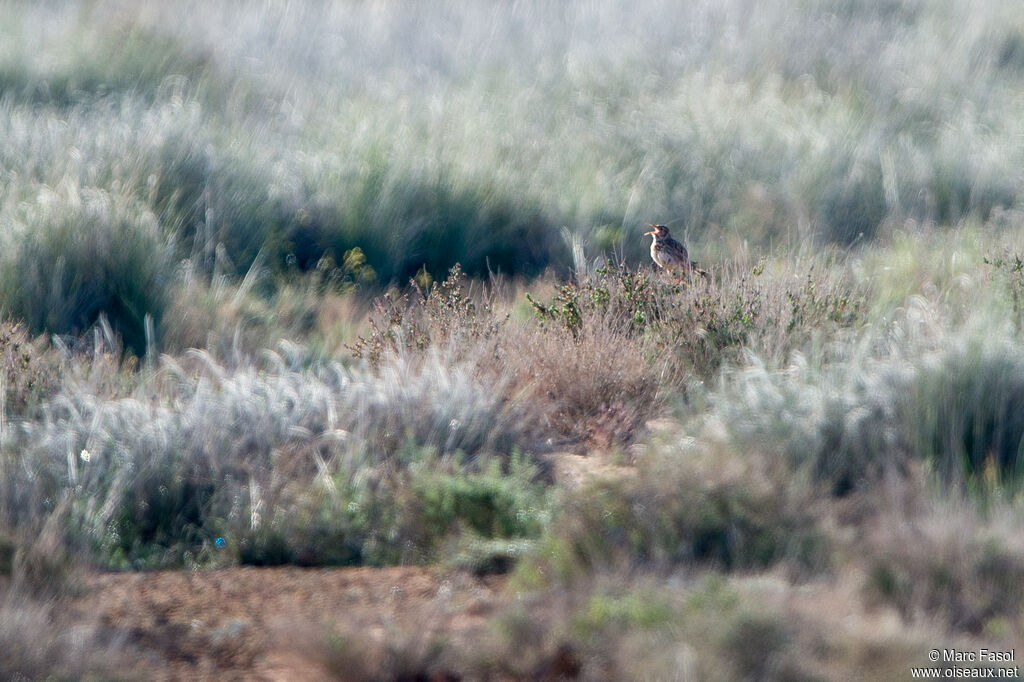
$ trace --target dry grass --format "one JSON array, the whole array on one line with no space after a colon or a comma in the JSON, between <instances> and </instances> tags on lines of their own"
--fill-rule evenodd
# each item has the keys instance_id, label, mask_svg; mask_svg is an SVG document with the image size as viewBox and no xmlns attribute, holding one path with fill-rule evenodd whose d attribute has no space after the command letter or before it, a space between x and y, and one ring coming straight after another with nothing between
<instances>
[{"instance_id":1,"label":"dry grass","mask_svg":"<svg viewBox=\"0 0 1024 682\"><path fill-rule=\"evenodd\" d=\"M132 660L126 653L123 641L109 636L100 625L81 615L68 613L62 603L49 600L33 600L14 590L5 590L0 583L0 649L4 652L0 659L0 677L12 680L126 680L137 679Z\"/></svg>"},{"instance_id":2,"label":"dry grass","mask_svg":"<svg viewBox=\"0 0 1024 682\"><path fill-rule=\"evenodd\" d=\"M1018 513L1002 509L986 519L970 507L955 503L945 503L918 510L916 515L884 515L873 523L865 542L864 560L869 576L865 589L870 599L895 606L907 623L927 623L936 618L958 632L1002 638L1016 629L1024 599L1024 552L1017 529Z\"/></svg>"},{"instance_id":3,"label":"dry grass","mask_svg":"<svg viewBox=\"0 0 1024 682\"><path fill-rule=\"evenodd\" d=\"M507 334L501 343L499 361L511 377L512 394L526 401L542 415L541 428L559 442L602 448L631 443L643 430L645 422L656 416L664 409L665 391L662 375L668 369L666 363L658 359L644 341L617 328L612 320L591 320L574 335L560 330L518 329Z\"/></svg>"},{"instance_id":4,"label":"dry grass","mask_svg":"<svg viewBox=\"0 0 1024 682\"><path fill-rule=\"evenodd\" d=\"M6 419L6 415L21 416L36 408L40 402L54 392L59 384L60 356L51 349L47 349L45 339L40 337L31 339L24 325L15 322L5 321L0 324L0 358L3 364L0 398L3 402L0 408L0 425Z\"/></svg>"}]
</instances>

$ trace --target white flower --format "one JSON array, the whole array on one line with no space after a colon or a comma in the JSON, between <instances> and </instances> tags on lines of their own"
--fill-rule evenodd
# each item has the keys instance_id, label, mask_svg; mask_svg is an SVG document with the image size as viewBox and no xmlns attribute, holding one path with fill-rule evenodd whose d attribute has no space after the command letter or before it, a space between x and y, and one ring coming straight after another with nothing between
<instances>
[{"instance_id":1,"label":"white flower","mask_svg":"<svg viewBox=\"0 0 1024 682\"><path fill-rule=\"evenodd\" d=\"M82 461L87 462L91 461L91 453L86 449L82 449L80 453L80 457Z\"/></svg>"}]
</instances>

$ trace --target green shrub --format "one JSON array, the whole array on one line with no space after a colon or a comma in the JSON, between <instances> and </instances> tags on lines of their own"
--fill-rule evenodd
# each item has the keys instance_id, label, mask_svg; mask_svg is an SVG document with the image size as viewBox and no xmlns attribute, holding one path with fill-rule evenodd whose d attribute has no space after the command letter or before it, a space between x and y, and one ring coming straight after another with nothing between
<instances>
[{"instance_id":1,"label":"green shrub","mask_svg":"<svg viewBox=\"0 0 1024 682\"><path fill-rule=\"evenodd\" d=\"M312 271L325 262L351 265L351 255L358 249L364 260L359 269L362 280L373 278L381 284L407 281L418 272L443 273L460 264L472 275L479 276L492 272L536 274L558 256L560 245L553 222L536 209L518 204L499 187L480 186L437 170L439 177L369 159L371 171L352 162L334 170L340 174L353 174L334 186L323 186L321 178L307 178L301 165L259 145L257 139L225 147L209 130L184 129L169 135L142 159L155 184L144 177L154 209L169 223L180 225L181 239L212 270L216 247L221 244L235 274L243 275L262 251L273 271L287 275L291 266L300 271Z\"/></svg>"},{"instance_id":2,"label":"green shrub","mask_svg":"<svg viewBox=\"0 0 1024 682\"><path fill-rule=\"evenodd\" d=\"M128 200L91 189L79 197L43 197L27 216L24 231L14 249L0 263L0 306L8 315L25 321L32 333L79 334L93 325L104 315L127 347L140 357L147 351L147 342L157 342L156 338L147 338L147 318L151 319L153 329L158 331L174 280L174 249L161 234L154 216L142 207Z\"/></svg>"},{"instance_id":3,"label":"green shrub","mask_svg":"<svg viewBox=\"0 0 1024 682\"><path fill-rule=\"evenodd\" d=\"M13 571L15 554L18 546L10 539L6 535L0 534L0 576L10 577Z\"/></svg>"},{"instance_id":4,"label":"green shrub","mask_svg":"<svg viewBox=\"0 0 1024 682\"><path fill-rule=\"evenodd\" d=\"M537 275L550 263L565 262L556 230L557 218L496 182L467 177L456 170L444 167L423 169L413 157L385 163L376 150L371 150L363 165L342 168L345 180L330 188L332 201L308 201L303 219L290 228L287 236L300 265L310 266L326 254L338 261L344 252L358 245L383 283L404 282L424 268L431 273L443 273L460 264L472 276L483 276L491 272ZM310 187L309 197L320 193Z\"/></svg>"},{"instance_id":5,"label":"green shrub","mask_svg":"<svg viewBox=\"0 0 1024 682\"><path fill-rule=\"evenodd\" d=\"M618 628L629 630L636 628L643 629L655 629L672 625L676 615L670 604L665 601L663 596L643 590L637 590L623 594L612 594L600 593L592 595L574 619L574 629L584 637L590 636L602 630Z\"/></svg>"},{"instance_id":6,"label":"green shrub","mask_svg":"<svg viewBox=\"0 0 1024 682\"><path fill-rule=\"evenodd\" d=\"M115 567L137 569L142 568L181 565L184 551L194 552L211 543L210 507L216 488L209 475L204 476L195 472L184 472L177 469L178 463L162 458L156 462L160 469L137 472L105 528L105 534L101 541L101 551L109 564Z\"/></svg>"},{"instance_id":7,"label":"green shrub","mask_svg":"<svg viewBox=\"0 0 1024 682\"><path fill-rule=\"evenodd\" d=\"M536 480L539 472L524 457L514 457L507 472L502 471L501 463L495 459L479 472L439 471L433 462L427 460L413 470L409 485L414 508L407 512L409 521L417 519L424 533L444 535L460 525L467 531L484 538L524 538L537 537L543 529L542 515L546 506L542 487Z\"/></svg>"},{"instance_id":8,"label":"green shrub","mask_svg":"<svg viewBox=\"0 0 1024 682\"><path fill-rule=\"evenodd\" d=\"M1024 331L1024 261L1019 254L1006 252L995 256L983 256L983 262L990 267L993 277L993 281L998 283L1003 287L1011 302L1014 325L1018 332Z\"/></svg>"},{"instance_id":9,"label":"green shrub","mask_svg":"<svg viewBox=\"0 0 1024 682\"><path fill-rule=\"evenodd\" d=\"M922 362L907 400L905 417L909 436L921 457L930 461L943 481L980 487L997 483L1018 484L1024 465L1024 367L1018 346L996 343L977 343L961 348L954 347Z\"/></svg>"},{"instance_id":10,"label":"green shrub","mask_svg":"<svg viewBox=\"0 0 1024 682\"><path fill-rule=\"evenodd\" d=\"M566 225L602 250L616 248L633 263L647 257L639 226L658 217L690 226L697 251L720 256L724 240L768 245L809 239L849 244L905 219L950 223L1020 204L1018 146L1012 82L1019 77L1020 18L1002 5L972 12L963 1L934 7L904 2L766 6L759 32L726 9L712 18L691 7L665 23L662 0L651 0L650 9L630 16L620 8L572 6L560 14L537 7L527 17L506 7L486 15L466 5L441 12L358 9L346 16L314 3L287 14L268 7L260 21L237 21L237 7L204 7L182 16L153 4L110 20L109 8L5 7L0 79L10 149L2 151L16 177L56 186L62 181L130 191L185 233L196 232L204 258L220 243L242 273L260 249L310 270L325 256L339 262L357 246L383 282L402 282L425 266L436 275L459 261L469 273L537 271L569 261L554 228ZM37 149L19 146L26 117L31 137L73 138L75 143ZM192 117L193 146L179 139L162 148L180 119ZM590 46L613 41L624 46L612 60L590 60ZM445 42L442 28L456 19L468 30L459 47ZM402 37L406 50L390 52L369 25ZM659 58L644 48L651 33L671 35ZM534 35L551 34L524 47L516 37L531 20ZM316 48L341 38L351 59ZM966 23L973 29L953 45L948 28ZM242 30L238 41L223 41L217 26ZM455 56L484 46L489 50L482 61Z\"/></svg>"},{"instance_id":11,"label":"green shrub","mask_svg":"<svg viewBox=\"0 0 1024 682\"><path fill-rule=\"evenodd\" d=\"M369 469L336 477L329 485L316 484L279 509L267 520L245 532L239 544L240 562L266 566L290 562L303 565L395 564L460 561L478 570L487 570L486 562L499 561L502 548L479 545L478 540L503 540L505 545L540 535L547 508L544 484L536 480L536 470L523 458L514 458L507 472L496 459L480 471L423 450L406 454L407 469L386 473ZM448 551L469 553L459 557L445 555ZM514 561L514 557L506 555L503 560Z\"/></svg>"}]
</instances>

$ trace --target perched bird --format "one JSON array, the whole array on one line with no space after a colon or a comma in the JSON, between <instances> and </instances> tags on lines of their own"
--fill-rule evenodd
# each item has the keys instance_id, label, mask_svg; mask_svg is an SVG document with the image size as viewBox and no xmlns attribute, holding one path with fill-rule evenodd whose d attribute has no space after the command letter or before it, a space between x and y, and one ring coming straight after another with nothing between
<instances>
[{"instance_id":1,"label":"perched bird","mask_svg":"<svg viewBox=\"0 0 1024 682\"><path fill-rule=\"evenodd\" d=\"M653 229L644 234L653 236L653 241L651 245L651 257L658 266L666 270L680 272L688 277L694 273L709 279L708 272L697 267L690 259L687 250L683 244L671 237L669 228L664 225L647 224Z\"/></svg>"}]
</instances>

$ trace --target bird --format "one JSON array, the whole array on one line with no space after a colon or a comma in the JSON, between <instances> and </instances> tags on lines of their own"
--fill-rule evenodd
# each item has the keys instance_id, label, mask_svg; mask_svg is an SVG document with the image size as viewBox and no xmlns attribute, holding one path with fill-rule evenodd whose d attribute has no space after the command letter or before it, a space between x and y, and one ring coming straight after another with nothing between
<instances>
[{"instance_id":1,"label":"bird","mask_svg":"<svg viewBox=\"0 0 1024 682\"><path fill-rule=\"evenodd\" d=\"M668 271L680 271L687 276L696 273L709 280L708 272L699 268L690 260L688 252L684 245L672 237L667 226L659 224L647 223L653 229L643 234L653 236L651 247L651 258L661 268Z\"/></svg>"}]
</instances>

